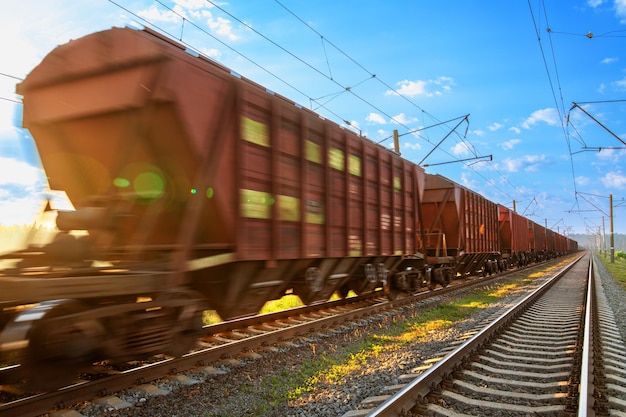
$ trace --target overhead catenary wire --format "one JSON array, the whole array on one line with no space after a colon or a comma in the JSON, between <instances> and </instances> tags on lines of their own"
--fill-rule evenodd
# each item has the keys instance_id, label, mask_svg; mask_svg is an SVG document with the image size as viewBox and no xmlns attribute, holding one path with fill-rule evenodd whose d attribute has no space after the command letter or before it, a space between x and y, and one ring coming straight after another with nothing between
<instances>
[{"instance_id":1,"label":"overhead catenary wire","mask_svg":"<svg viewBox=\"0 0 626 417\"><path fill-rule=\"evenodd\" d=\"M556 80L560 94L560 104L555 89L555 85L552 78L542 41L538 24L530 0L528 0L528 5L530 13L542 58L549 83L552 95L559 117L568 151L575 200L577 201L577 191L576 176L574 167L574 163L571 144L567 132L564 113L564 102L558 74L558 68L556 64L556 59L554 51L554 47L551 41L550 31L547 32L550 43L550 47L552 51L553 64L556 75ZM542 5L547 27L550 27L547 16L547 12L544 1L542 0Z\"/></svg>"},{"instance_id":2,"label":"overhead catenary wire","mask_svg":"<svg viewBox=\"0 0 626 417\"><path fill-rule=\"evenodd\" d=\"M292 57L305 65L320 75L339 86L367 105L379 112L393 122L408 130L411 129L395 117L390 115L379 107L354 92L353 88L357 85L361 84L362 82L349 87L344 86L335 79L331 77L285 48L274 41L211 0L204 0L213 6L255 33ZM344 52L339 49L335 45L292 12L280 3L278 3L296 17L319 36L325 40L330 45L337 49L349 59L369 74L369 79L378 79L375 74L367 70L360 64ZM383 82L384 85L396 94L403 97L421 110L421 108L411 101L399 93L389 85ZM340 118L345 123L346 121L344 118ZM329 108L323 107L327 110ZM350 126L352 124L346 123ZM430 143L427 139L425 140Z\"/></svg>"},{"instance_id":3,"label":"overhead catenary wire","mask_svg":"<svg viewBox=\"0 0 626 417\"><path fill-rule=\"evenodd\" d=\"M0 72L0 76L1 76L13 79L19 81L23 81L23 78L5 73L4 72ZM18 104L22 104L22 101L18 99L14 98L4 97L0 96L0 100L2 100L16 103Z\"/></svg>"},{"instance_id":4,"label":"overhead catenary wire","mask_svg":"<svg viewBox=\"0 0 626 417\"><path fill-rule=\"evenodd\" d=\"M437 118L423 109L412 100L384 81L381 77L376 75L331 41L280 1L273 0L280 6L310 30L334 48L351 62L374 78L389 90L406 101L411 105L421 111L422 116L427 115L432 119L439 122L428 127L440 126L448 122L442 122ZM478 176L489 182L504 195L510 198L514 198L504 190L496 186L492 180L489 180L483 175L471 166L477 162L464 165L470 169ZM465 134L461 140L470 151L476 156L478 155L476 148L471 142L467 140L467 131L469 127L469 122ZM494 169L501 179L515 189L519 194L524 195L525 193L509 181L507 177L496 169ZM419 129L413 129L399 135L400 136L413 133L427 129L428 128L421 128ZM390 135L377 142L380 143L389 140L392 136ZM432 143L428 137L420 135L429 143ZM460 136L457 131L453 129L454 134ZM455 157L448 152L444 152L450 156ZM464 161L457 159L458 163ZM451 119L452 121L457 119Z\"/></svg>"},{"instance_id":5,"label":"overhead catenary wire","mask_svg":"<svg viewBox=\"0 0 626 417\"><path fill-rule=\"evenodd\" d=\"M193 26L205 34L239 55L311 101L317 103L335 117L351 128L361 132L357 126L341 117L324 104L315 99L281 77L214 35L171 7L158 0L156 2L180 18L184 27ZM330 80L330 78L326 72L318 69L301 59L295 54L282 47L221 7L214 2L206 0L210 4L227 15L231 17L242 25L304 64L323 77ZM500 187L498 183L507 183L524 197L526 193L510 182L506 175L499 173L499 181L487 178L470 164L464 164L479 177L485 180L492 190L496 190L508 198L513 199L507 190ZM406 129L410 130L407 126L355 92L353 87L347 87L334 79L330 81L341 87L341 93L348 92L389 119ZM159 30L172 38L176 37L153 22L144 18L111 0L108 0L113 4L128 12L146 24ZM199 49L182 40L182 27L180 33L181 38L180 42L196 53L201 53ZM477 155L475 147L465 136L463 140L467 149L472 151ZM412 101L402 95L388 84L384 82L385 86L399 96L412 103ZM434 118L423 109L413 103L422 113ZM324 38L325 45L335 46L325 37ZM378 79L375 74L368 72L369 78ZM442 148L443 152L458 159L446 150ZM426 142L433 143L427 138L423 138ZM454 131L454 135L461 136L458 132Z\"/></svg>"},{"instance_id":6,"label":"overhead catenary wire","mask_svg":"<svg viewBox=\"0 0 626 417\"><path fill-rule=\"evenodd\" d=\"M346 86L340 83L336 80L287 49L242 20L237 17L212 0L204 0L207 2L258 35L309 68L323 77L343 88L355 97L376 110L394 122L408 129L408 127L399 120L388 114L377 106L354 92L353 88L350 86ZM371 78L375 78L374 74Z\"/></svg>"},{"instance_id":7,"label":"overhead catenary wire","mask_svg":"<svg viewBox=\"0 0 626 417\"><path fill-rule=\"evenodd\" d=\"M173 9L158 0L154 0L208 36L212 38L224 46L242 57L271 76L275 78L303 96L308 98L309 100L316 101L314 99L289 82L283 79L268 69L220 39L193 22ZM147 19L140 16L129 9L121 5L114 0L107 0L111 3L135 17L148 25L157 29L163 33L175 39L176 39L174 35L161 27L155 24ZM180 39L179 42L196 53L201 54L200 50L194 46ZM341 117L330 109L322 105L321 106L331 114L341 120Z\"/></svg>"}]
</instances>

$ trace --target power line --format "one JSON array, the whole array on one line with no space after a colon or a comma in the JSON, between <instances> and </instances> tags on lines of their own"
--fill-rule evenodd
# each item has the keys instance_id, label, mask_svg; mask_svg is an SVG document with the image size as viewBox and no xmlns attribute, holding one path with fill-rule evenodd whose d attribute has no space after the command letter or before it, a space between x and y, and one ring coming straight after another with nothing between
<instances>
[{"instance_id":1,"label":"power line","mask_svg":"<svg viewBox=\"0 0 626 417\"><path fill-rule=\"evenodd\" d=\"M226 43L176 11L158 0L155 0L160 4L176 15L181 18L183 22L187 22L194 27L232 51L236 53L254 65L302 95L312 101L317 101L302 91L292 84L283 79L271 71L236 49ZM174 39L178 39L180 43L196 53L202 54L198 48L182 40L182 38L177 38L171 33L161 27L142 17L125 7L117 3L113 0L108 1L127 12L148 25L157 29L168 36ZM323 105L320 106L339 119L343 120L339 115Z\"/></svg>"},{"instance_id":2,"label":"power line","mask_svg":"<svg viewBox=\"0 0 626 417\"><path fill-rule=\"evenodd\" d=\"M554 64L554 68L557 78L558 88L561 93L561 107L555 91L555 86L552 78L541 39L538 25L530 0L528 0L528 5L536 34L539 47L552 94L553 99L558 113L568 150L574 191L574 196L577 202L577 191L575 171L571 145L564 122L564 109L562 91L558 75L558 68L556 65L556 60L553 46L550 35L550 30L548 30L548 35L550 42L550 47L552 51L552 56ZM544 1L542 0L543 10L545 16L546 24L549 27L547 16L547 12Z\"/></svg>"},{"instance_id":3,"label":"power line","mask_svg":"<svg viewBox=\"0 0 626 417\"><path fill-rule=\"evenodd\" d=\"M392 117L372 103L355 93L352 88L372 78L376 79L397 95L403 98L422 111L422 114L427 114L436 120L434 117L421 108L370 72L342 51L349 59L368 73L369 78L356 84L352 87L345 87L334 79L305 61L256 30L212 1L208 0L213 6L286 53L310 68L321 76L340 86L341 91L327 96L333 96L325 103L320 103L319 99L313 98L243 53L229 45L192 21L188 18L159 0L155 1L180 18L182 22L179 38L156 24L140 16L117 3L113 0L108 1L119 7L142 21L174 39L178 39L184 45L194 52L201 54L197 48L182 40L184 25L189 24L247 60L270 75L311 101L318 104L349 127L354 128L351 123L338 115L325 105L339 95L348 92L399 125L409 130L408 126ZM497 190L508 198L514 199L507 191L499 187L496 181L488 179L470 164L464 164L467 168L471 169L476 175L484 179L492 188ZM500 179L506 181L522 195L526 194L517 187L511 183L505 175L499 173ZM466 147L478 155L475 148L465 137L460 140L466 143ZM322 37L325 43L336 48L334 44ZM443 152L453 157L451 153L444 149ZM455 135L460 136L458 132L454 131ZM427 143L432 143L426 138Z\"/></svg>"},{"instance_id":4,"label":"power line","mask_svg":"<svg viewBox=\"0 0 626 417\"><path fill-rule=\"evenodd\" d=\"M358 67L375 79L389 90L406 101L411 105L421 111L422 115L426 114L438 123L429 127L437 126L448 123L441 121L433 115L427 112L413 101L406 96L402 94L364 66L318 31L280 1L276 0L274 1L310 30L322 39L322 41L330 45ZM467 149L473 152L474 156L479 155L475 147L467 138L467 129L465 136L461 137L459 133L453 130L453 133L459 137L461 142L465 144ZM499 176L503 180L514 188L520 194L525 194L519 188L510 182L506 176L494 168L494 170ZM465 164L465 166L473 171L476 175L493 184L495 181L488 180L487 178L472 167L473 164ZM505 191L494 185L501 193L509 198L514 198ZM424 129L414 129L400 135L400 136L416 132ZM389 136L377 142L381 143L393 137ZM433 144L428 137L424 138L427 142ZM448 152L443 151L450 156L455 157ZM462 162L462 160L457 160L457 162Z\"/></svg>"},{"instance_id":5,"label":"power line","mask_svg":"<svg viewBox=\"0 0 626 417\"><path fill-rule=\"evenodd\" d=\"M4 73L0 73L0 76L4 76L5 77L14 79L19 81L23 81L23 78L22 78L15 76Z\"/></svg>"},{"instance_id":6,"label":"power line","mask_svg":"<svg viewBox=\"0 0 626 417\"><path fill-rule=\"evenodd\" d=\"M21 100L13 99L5 97L0 96L0 99L3 100L16 103L18 104L22 104L22 102Z\"/></svg>"},{"instance_id":7,"label":"power line","mask_svg":"<svg viewBox=\"0 0 626 417\"><path fill-rule=\"evenodd\" d=\"M366 104L387 117L387 118L408 130L410 128L369 101L354 92L353 88L361 83L356 84L350 87L346 87L341 84L331 76L327 75L322 71L318 69L258 31L211 0L205 0L209 3L233 19L237 21L272 44L288 54L330 81L339 86ZM332 46L369 75L369 79L376 79L389 89L399 96L403 98L422 111L426 112L403 95L399 93L385 82L381 80L373 73L369 71L346 53L305 22L294 13L279 2L277 3L304 24L321 38L325 42ZM338 96L336 96L326 102L327 103ZM429 114L433 119L437 120L435 117ZM424 139L429 143L431 143L428 139ZM452 156L449 152L445 152L449 155ZM344 118L342 122L347 122Z\"/></svg>"}]
</instances>

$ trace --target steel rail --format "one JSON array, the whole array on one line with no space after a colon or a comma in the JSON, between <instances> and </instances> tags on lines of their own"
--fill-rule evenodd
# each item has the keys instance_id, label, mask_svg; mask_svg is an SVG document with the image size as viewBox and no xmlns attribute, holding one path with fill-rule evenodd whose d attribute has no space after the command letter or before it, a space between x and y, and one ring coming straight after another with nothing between
<instances>
[{"instance_id":1,"label":"steel rail","mask_svg":"<svg viewBox=\"0 0 626 417\"><path fill-rule=\"evenodd\" d=\"M594 389L593 380L594 367L593 363L594 357L593 340L593 336L595 329L593 328L594 324L593 316L596 310L595 285L595 281L593 263L593 257L590 257L589 271L588 278L585 311L584 332L582 346L582 353L580 373L578 404L578 417L595 417L594 404Z\"/></svg>"},{"instance_id":2,"label":"steel rail","mask_svg":"<svg viewBox=\"0 0 626 417\"><path fill-rule=\"evenodd\" d=\"M378 407L366 415L370 417L399 417L415 406L424 402L428 393L435 387L442 383L445 377L449 375L467 359L471 354L505 326L519 316L536 300L544 294L564 275L586 255L583 253L563 270L542 285L504 313L470 339L465 342L406 386L386 400Z\"/></svg>"}]
</instances>

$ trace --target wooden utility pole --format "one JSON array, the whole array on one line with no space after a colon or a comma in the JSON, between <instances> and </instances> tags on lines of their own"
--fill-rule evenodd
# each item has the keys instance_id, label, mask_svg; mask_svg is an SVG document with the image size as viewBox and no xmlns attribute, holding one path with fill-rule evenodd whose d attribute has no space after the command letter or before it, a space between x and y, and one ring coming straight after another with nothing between
<instances>
[{"instance_id":1,"label":"wooden utility pole","mask_svg":"<svg viewBox=\"0 0 626 417\"><path fill-rule=\"evenodd\" d=\"M399 135L398 130L393 130L393 134L394 148L395 152L399 155L401 154L400 152Z\"/></svg>"}]
</instances>

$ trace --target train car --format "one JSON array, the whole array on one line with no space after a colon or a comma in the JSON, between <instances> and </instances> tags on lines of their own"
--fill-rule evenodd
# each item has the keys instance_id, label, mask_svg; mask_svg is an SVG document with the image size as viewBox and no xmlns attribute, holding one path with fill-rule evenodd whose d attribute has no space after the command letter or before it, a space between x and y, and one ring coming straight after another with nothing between
<instances>
[{"instance_id":1,"label":"train car","mask_svg":"<svg viewBox=\"0 0 626 417\"><path fill-rule=\"evenodd\" d=\"M557 251L557 234L553 231L547 228L545 228L546 240L546 259L550 259L554 257Z\"/></svg>"},{"instance_id":2,"label":"train car","mask_svg":"<svg viewBox=\"0 0 626 417\"><path fill-rule=\"evenodd\" d=\"M56 222L59 232L51 243L4 255L15 262L14 267L0 272L2 314L0 352L22 354L21 367L32 376L72 374L81 362L103 359L121 360L157 353L181 354L193 343L204 309L215 309L223 319L257 313L265 302L293 291L306 303L325 302L333 292L369 291L378 286L405 288L407 273L423 265L418 234L420 193L423 188L424 170L393 152L313 113L152 31L115 28L72 41L55 49L17 86L24 103L23 124L34 137L51 189L65 191L76 210L57 212Z\"/></svg>"},{"instance_id":3,"label":"train car","mask_svg":"<svg viewBox=\"0 0 626 417\"><path fill-rule=\"evenodd\" d=\"M519 267L527 265L529 261L530 242L528 220L513 210L498 204L499 223L500 250L502 254L505 269L511 266L515 266Z\"/></svg>"},{"instance_id":4,"label":"train car","mask_svg":"<svg viewBox=\"0 0 626 417\"><path fill-rule=\"evenodd\" d=\"M478 194L442 176L426 174L425 188L421 207L422 231L427 262L433 268L432 273L435 282L446 283L458 275L464 276L480 273L491 273L501 257L498 232L499 224L497 205Z\"/></svg>"},{"instance_id":5,"label":"train car","mask_svg":"<svg viewBox=\"0 0 626 417\"><path fill-rule=\"evenodd\" d=\"M528 225L529 229L529 236L530 256L532 261L535 262L545 260L545 255L547 250L546 231L545 227L529 219Z\"/></svg>"}]
</instances>

